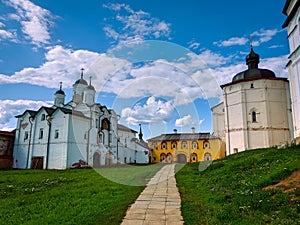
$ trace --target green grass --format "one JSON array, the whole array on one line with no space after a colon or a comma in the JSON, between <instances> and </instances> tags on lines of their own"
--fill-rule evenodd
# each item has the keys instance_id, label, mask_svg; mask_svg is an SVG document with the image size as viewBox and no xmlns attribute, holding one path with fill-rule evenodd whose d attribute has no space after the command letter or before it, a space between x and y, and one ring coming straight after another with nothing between
<instances>
[{"instance_id":1,"label":"green grass","mask_svg":"<svg viewBox=\"0 0 300 225\"><path fill-rule=\"evenodd\" d=\"M300 224L300 209L299 188L292 193L283 193L280 189L262 190L263 187L276 183L290 175L294 171L300 169L300 146L296 146L286 149L277 149L273 148L264 150L253 150L240 153L215 161L205 170L205 165L197 163L192 164L188 164L181 170L176 175L177 182L182 200L182 214L186 224L211 224L215 225L222 224L246 225L263 224ZM295 200L291 196L299 196Z\"/></svg>"},{"instance_id":2,"label":"green grass","mask_svg":"<svg viewBox=\"0 0 300 225\"><path fill-rule=\"evenodd\" d=\"M84 169L60 171L50 170L14 170L0 171L0 224L8 224L12 225L27 224L120 224L124 216L129 205L134 202L137 197L145 187L135 185L145 185L150 178L161 168L161 165L151 166L133 166L117 168ZM109 179L112 175L117 181L121 176L123 181L131 182L136 186L125 185L111 181L98 174L105 174Z\"/></svg>"}]
</instances>

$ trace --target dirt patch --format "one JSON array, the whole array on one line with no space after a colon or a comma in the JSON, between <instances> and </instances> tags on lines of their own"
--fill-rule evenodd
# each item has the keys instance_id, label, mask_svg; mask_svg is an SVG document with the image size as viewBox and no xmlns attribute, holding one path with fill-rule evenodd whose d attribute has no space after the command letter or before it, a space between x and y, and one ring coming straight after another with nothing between
<instances>
[{"instance_id":1,"label":"dirt patch","mask_svg":"<svg viewBox=\"0 0 300 225\"><path fill-rule=\"evenodd\" d=\"M296 193L297 190L300 190L300 170L298 170L294 172L289 176L283 180L282 180L278 183L273 185L269 185L269 186L263 188L263 190L267 190L272 189L279 188L285 193ZM296 197L294 194L293 199L297 198L296 199L298 198Z\"/></svg>"}]
</instances>

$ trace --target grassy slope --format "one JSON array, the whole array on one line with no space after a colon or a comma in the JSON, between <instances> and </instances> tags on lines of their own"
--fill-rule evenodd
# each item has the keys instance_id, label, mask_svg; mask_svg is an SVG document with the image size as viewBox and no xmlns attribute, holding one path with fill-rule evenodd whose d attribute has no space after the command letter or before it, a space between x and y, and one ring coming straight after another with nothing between
<instances>
[{"instance_id":1,"label":"grassy slope","mask_svg":"<svg viewBox=\"0 0 300 225\"><path fill-rule=\"evenodd\" d=\"M279 149L255 150L245 152L229 156L220 160L214 161L205 171L198 171L203 168L203 164L196 163L187 165L176 174L177 182L180 192L182 200L182 213L186 224L239 224L243 225L264 224L300 224L300 193L299 188L292 193L282 193L281 189L262 190L262 188L275 183L285 178L294 171L300 169L300 147L296 146L288 149Z\"/></svg>"},{"instance_id":2,"label":"grassy slope","mask_svg":"<svg viewBox=\"0 0 300 225\"><path fill-rule=\"evenodd\" d=\"M51 170L47 171L29 170L22 170L0 171L0 224L86 224L120 224L120 222L125 215L128 205L135 201L140 192L145 188L142 186L134 186L124 185L107 180L98 174L95 170L88 169L77 170L57 171ZM162 165L157 166L139 167L132 166L127 168L109 168L99 169L108 174L113 174L116 178L118 173L125 180L135 180L134 177L140 179L138 183L143 184L142 180L149 179Z\"/></svg>"}]
</instances>

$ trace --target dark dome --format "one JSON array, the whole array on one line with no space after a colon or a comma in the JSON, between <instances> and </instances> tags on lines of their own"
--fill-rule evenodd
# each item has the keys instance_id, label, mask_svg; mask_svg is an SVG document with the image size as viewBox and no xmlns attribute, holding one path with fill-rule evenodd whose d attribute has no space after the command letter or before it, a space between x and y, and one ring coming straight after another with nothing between
<instances>
[{"instance_id":1,"label":"dark dome","mask_svg":"<svg viewBox=\"0 0 300 225\"><path fill-rule=\"evenodd\" d=\"M253 51L253 49L251 46L251 50L250 52L246 57L246 64L248 65L253 63L254 65L258 65L259 63L259 55Z\"/></svg>"},{"instance_id":2,"label":"dark dome","mask_svg":"<svg viewBox=\"0 0 300 225\"><path fill-rule=\"evenodd\" d=\"M262 69L258 68L259 60L259 55L254 52L252 46L249 54L247 55L246 60L246 64L248 65L248 69L239 73L238 73L233 77L232 82L242 81L246 80L250 80L266 78L276 78L276 77L273 71L266 69Z\"/></svg>"},{"instance_id":3,"label":"dark dome","mask_svg":"<svg viewBox=\"0 0 300 225\"><path fill-rule=\"evenodd\" d=\"M90 85L86 88L94 91L95 91L95 88L91 85Z\"/></svg>"},{"instance_id":4,"label":"dark dome","mask_svg":"<svg viewBox=\"0 0 300 225\"><path fill-rule=\"evenodd\" d=\"M54 93L56 94L60 94L65 95L64 91L60 89L61 90L58 90Z\"/></svg>"},{"instance_id":5,"label":"dark dome","mask_svg":"<svg viewBox=\"0 0 300 225\"><path fill-rule=\"evenodd\" d=\"M241 72L237 74L233 77L232 82L235 82L245 80L249 80L265 78L276 78L276 77L273 71L266 69L261 69L257 68L259 69L249 69Z\"/></svg>"},{"instance_id":6,"label":"dark dome","mask_svg":"<svg viewBox=\"0 0 300 225\"><path fill-rule=\"evenodd\" d=\"M81 84L88 85L87 81L81 78L81 79L78 80L74 83L77 84Z\"/></svg>"}]
</instances>

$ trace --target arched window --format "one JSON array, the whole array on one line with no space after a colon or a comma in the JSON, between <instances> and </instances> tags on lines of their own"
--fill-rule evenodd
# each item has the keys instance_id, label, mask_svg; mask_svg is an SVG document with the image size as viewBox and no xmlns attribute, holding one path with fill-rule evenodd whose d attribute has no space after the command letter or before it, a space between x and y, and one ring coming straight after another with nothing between
<instances>
[{"instance_id":1,"label":"arched window","mask_svg":"<svg viewBox=\"0 0 300 225\"><path fill-rule=\"evenodd\" d=\"M166 149L167 147L167 143L166 142L162 142L161 145L161 149Z\"/></svg>"},{"instance_id":2,"label":"arched window","mask_svg":"<svg viewBox=\"0 0 300 225\"><path fill-rule=\"evenodd\" d=\"M104 135L102 132L99 132L98 135L98 143L103 143L104 145L103 141L104 143L104 137L103 139Z\"/></svg>"},{"instance_id":3,"label":"arched window","mask_svg":"<svg viewBox=\"0 0 300 225\"><path fill-rule=\"evenodd\" d=\"M210 145L209 140L208 142L207 140L203 142L203 148L206 149L210 148Z\"/></svg>"},{"instance_id":4,"label":"arched window","mask_svg":"<svg viewBox=\"0 0 300 225\"><path fill-rule=\"evenodd\" d=\"M169 153L167 155L167 161L168 163L172 163L173 159L172 155L173 154Z\"/></svg>"},{"instance_id":5,"label":"arched window","mask_svg":"<svg viewBox=\"0 0 300 225\"><path fill-rule=\"evenodd\" d=\"M182 148L185 149L187 148L187 142L185 141L183 141L181 145Z\"/></svg>"},{"instance_id":6,"label":"arched window","mask_svg":"<svg viewBox=\"0 0 300 225\"><path fill-rule=\"evenodd\" d=\"M192 147L193 149L197 149L198 147L198 143L195 141L192 142Z\"/></svg>"},{"instance_id":7,"label":"arched window","mask_svg":"<svg viewBox=\"0 0 300 225\"><path fill-rule=\"evenodd\" d=\"M257 122L257 114L254 110L251 115L252 117L252 122Z\"/></svg>"},{"instance_id":8,"label":"arched window","mask_svg":"<svg viewBox=\"0 0 300 225\"><path fill-rule=\"evenodd\" d=\"M163 152L160 156L160 160L161 162L165 162L166 160L166 156Z\"/></svg>"},{"instance_id":9,"label":"arched window","mask_svg":"<svg viewBox=\"0 0 300 225\"><path fill-rule=\"evenodd\" d=\"M190 161L193 162L197 162L198 158L196 153L192 153L191 156Z\"/></svg>"},{"instance_id":10,"label":"arched window","mask_svg":"<svg viewBox=\"0 0 300 225\"><path fill-rule=\"evenodd\" d=\"M177 142L175 141L174 140L171 144L171 148L177 148Z\"/></svg>"},{"instance_id":11,"label":"arched window","mask_svg":"<svg viewBox=\"0 0 300 225\"><path fill-rule=\"evenodd\" d=\"M101 129L104 130L108 130L109 132L110 128L110 123L108 119L106 118L102 120Z\"/></svg>"},{"instance_id":12,"label":"arched window","mask_svg":"<svg viewBox=\"0 0 300 225\"><path fill-rule=\"evenodd\" d=\"M204 161L208 161L212 160L212 157L210 153L206 152L204 155Z\"/></svg>"}]
</instances>

